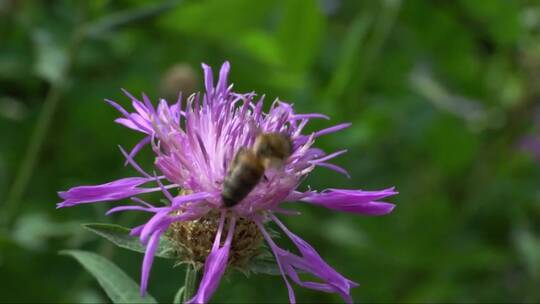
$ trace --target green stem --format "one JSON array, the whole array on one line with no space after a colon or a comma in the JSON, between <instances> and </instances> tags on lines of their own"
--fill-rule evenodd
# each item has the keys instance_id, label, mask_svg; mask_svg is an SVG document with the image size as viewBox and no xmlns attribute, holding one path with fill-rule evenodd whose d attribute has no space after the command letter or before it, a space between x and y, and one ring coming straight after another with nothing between
<instances>
[{"instance_id":1,"label":"green stem","mask_svg":"<svg viewBox=\"0 0 540 304\"><path fill-rule=\"evenodd\" d=\"M181 302L185 303L191 299L195 293L195 289L197 284L198 276L198 271L193 264L188 264L186 268L185 280L184 282L183 301Z\"/></svg>"},{"instance_id":2,"label":"green stem","mask_svg":"<svg viewBox=\"0 0 540 304\"><path fill-rule=\"evenodd\" d=\"M7 198L5 212L5 221L8 222L16 211L17 206L20 202L22 196L30 178L45 137L49 128L51 121L63 92L63 89L58 85L52 85L45 99L42 111L39 116L30 139L29 145L24 156L22 163L18 171L12 187Z\"/></svg>"}]
</instances>

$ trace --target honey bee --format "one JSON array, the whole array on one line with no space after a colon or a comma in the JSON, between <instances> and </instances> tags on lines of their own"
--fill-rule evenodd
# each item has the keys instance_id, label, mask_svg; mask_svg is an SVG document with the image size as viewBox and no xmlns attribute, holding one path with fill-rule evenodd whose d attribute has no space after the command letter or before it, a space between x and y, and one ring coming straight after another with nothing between
<instances>
[{"instance_id":1,"label":"honey bee","mask_svg":"<svg viewBox=\"0 0 540 304\"><path fill-rule=\"evenodd\" d=\"M280 168L292 152L292 142L288 136L278 133L264 133L257 136L252 149L242 148L237 151L230 165L223 182L222 197L223 202L226 207L232 207L236 205L246 197L260 181L268 168Z\"/></svg>"}]
</instances>

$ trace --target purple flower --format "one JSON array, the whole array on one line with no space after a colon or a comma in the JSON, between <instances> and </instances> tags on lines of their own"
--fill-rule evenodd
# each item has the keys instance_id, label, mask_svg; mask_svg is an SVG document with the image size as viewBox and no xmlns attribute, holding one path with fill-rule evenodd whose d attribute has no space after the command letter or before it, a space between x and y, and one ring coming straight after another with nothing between
<instances>
[{"instance_id":1,"label":"purple flower","mask_svg":"<svg viewBox=\"0 0 540 304\"><path fill-rule=\"evenodd\" d=\"M525 152L527 152L533 156L536 162L540 163L540 137L531 135L526 135L521 138L518 145L519 149Z\"/></svg>"},{"instance_id":2,"label":"purple flower","mask_svg":"<svg viewBox=\"0 0 540 304\"><path fill-rule=\"evenodd\" d=\"M392 211L394 204L378 201L396 193L393 188L377 191L334 189L301 192L296 190L303 179L317 166L326 167L347 175L344 169L327 162L346 151L325 154L322 150L311 147L318 137L339 131L351 124L341 124L308 134L301 133L310 119L329 119L323 114L299 114L294 112L292 105L278 100L274 101L267 113L263 111L263 97L257 99L254 93L240 94L232 91L232 85L228 85L229 63L225 62L221 68L218 81L214 84L211 68L203 63L206 93L191 95L183 105L181 95L175 104L169 105L163 98L155 108L144 93L141 101L124 91L131 100L135 112L130 113L113 101L106 100L124 115L115 121L143 134L143 138L129 153L121 149L128 162L141 176L122 179L101 185L76 187L59 194L63 201L57 207L68 207L89 202L101 202L131 198L137 204L114 207L107 214L122 211L143 211L151 215L145 224L132 229L132 235L138 236L146 248L142 269L141 293L145 293L155 252L161 236L165 234L187 248L192 262L204 264L204 272L198 291L190 303L207 303L217 288L227 266L240 265L255 254L265 240L274 255L289 292L290 302L296 302L290 281L307 288L338 294L347 302L352 302L349 289L359 285L344 277L323 261L313 247L286 228L276 215L287 215L295 212L282 208L282 203L289 201L300 201L336 210L367 215L383 215ZM224 208L221 196L222 183L229 164L240 147L251 147L259 132L276 132L287 134L292 140L292 153L283 166L270 171L240 203L231 208ZM298 255L276 246L265 224L273 221L291 240L297 248ZM133 159L138 151L149 144L156 156L154 165L161 175L144 171ZM166 198L167 204L156 205L140 200L136 195L160 190ZM306 272L319 279L315 282L301 280L297 271ZM150 182L154 187L142 187ZM250 252L247 257L239 252Z\"/></svg>"}]
</instances>

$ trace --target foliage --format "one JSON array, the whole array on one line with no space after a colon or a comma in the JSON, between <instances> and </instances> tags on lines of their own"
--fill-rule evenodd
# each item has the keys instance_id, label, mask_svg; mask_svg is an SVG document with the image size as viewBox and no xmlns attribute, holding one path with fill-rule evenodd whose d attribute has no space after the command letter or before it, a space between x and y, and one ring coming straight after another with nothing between
<instances>
[{"instance_id":1,"label":"foliage","mask_svg":"<svg viewBox=\"0 0 540 304\"><path fill-rule=\"evenodd\" d=\"M94 253L76 250L69 250L65 251L61 251L61 254L71 256L83 265L98 281L113 303L157 303L154 298L149 295L142 297L140 295L139 286L120 269L115 265L106 259Z\"/></svg>"},{"instance_id":2,"label":"foliage","mask_svg":"<svg viewBox=\"0 0 540 304\"><path fill-rule=\"evenodd\" d=\"M540 6L533 1L459 1L247 0L164 1L151 4L139 0L59 1L0 1L0 202L0 267L4 280L0 286L1 302L99 302L111 295L100 278L96 281L58 251L66 248L98 252L98 256L80 251L70 251L75 258L104 262L104 255L136 282L140 274L140 254L112 247L110 242L79 227L82 222L104 222L133 228L143 221L137 213L104 217L105 204L55 210L56 192L76 185L101 183L132 174L131 169L122 166L123 158L116 145L131 148L139 138L113 123L117 113L103 102L104 97L127 102L119 88L148 93L153 99L170 94L163 89L164 76L173 65L181 64L197 70L196 83L201 84L200 61L216 66L229 59L233 66L231 79L238 91L254 91L293 102L300 112L328 112L334 121L350 120L354 125L340 136L320 139L319 147L329 151L345 147L350 151L335 162L351 171L350 180L320 168L304 183L314 188L343 187L374 189L395 185L400 192L395 200L398 206L389 217L361 218L293 204L304 216L285 220L290 228L305 237L338 271L362 284L352 292L356 302L540 302L540 226L539 168L532 154L519 148L523 136L539 136L537 101L540 97ZM246 277L233 272L216 293L215 302L278 302L287 300L286 288L279 277L256 274ZM149 290L158 301L171 301L183 281L183 270L171 260L160 259L156 261ZM298 298L306 302L340 302L339 297L297 288ZM20 191L12 191L26 162L29 182L18 182ZM150 153L142 153L139 162L147 168L153 162ZM35 140L36 122L44 134L41 142ZM24 160L35 153L35 165ZM40 119L47 108L49 120ZM94 232L106 226L91 226Z\"/></svg>"}]
</instances>

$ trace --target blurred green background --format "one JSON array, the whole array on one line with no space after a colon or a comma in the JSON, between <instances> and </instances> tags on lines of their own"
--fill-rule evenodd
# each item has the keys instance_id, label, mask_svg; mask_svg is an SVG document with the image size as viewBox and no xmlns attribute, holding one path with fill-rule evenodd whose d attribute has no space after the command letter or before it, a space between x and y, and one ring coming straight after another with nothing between
<instances>
[{"instance_id":1,"label":"blurred green background","mask_svg":"<svg viewBox=\"0 0 540 304\"><path fill-rule=\"evenodd\" d=\"M202 88L201 61L218 68L225 59L232 62L231 82L239 92L254 91L294 103L299 112L324 112L333 120L313 122L311 130L344 121L353 122L352 128L317 141L317 145L328 152L346 147L350 152L334 161L351 172L351 180L320 167L305 181L315 189L348 187L372 190L395 185L401 194L390 200L398 205L393 213L384 217L366 218L293 203L304 215L285 219L286 224L318 250L328 263L348 277L362 284L352 292L356 302L540 302L540 203L538 159L540 152L540 2L531 0L449 1L259 0L146 2L137 0L59 1L31 1L1 0L0 5L0 211L2 221L0 235L0 302L90 302L109 301L97 283L74 259L56 254L60 249L75 248L98 252L114 261L138 282L142 255L116 248L79 227L85 222L112 222L131 227L143 221L145 215L133 214L104 216L108 203L56 210L57 191L83 184L96 184L135 174L125 166L117 145L131 148L141 136L112 122L119 114L102 100L107 97L129 105L119 88L125 88L135 94L146 92L153 98L174 96L179 88L189 93ZM223 281L212 302L288 302L286 289L281 277L254 275L248 279L234 272ZM170 301L183 281L183 271L168 260L156 260L148 289L159 301ZM339 297L295 287L300 302L341 302ZM152 162L151 153L141 153L139 161L148 169Z\"/></svg>"}]
</instances>

